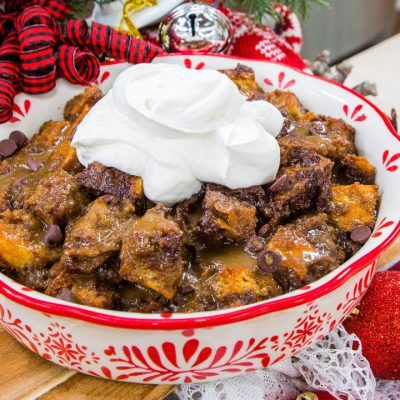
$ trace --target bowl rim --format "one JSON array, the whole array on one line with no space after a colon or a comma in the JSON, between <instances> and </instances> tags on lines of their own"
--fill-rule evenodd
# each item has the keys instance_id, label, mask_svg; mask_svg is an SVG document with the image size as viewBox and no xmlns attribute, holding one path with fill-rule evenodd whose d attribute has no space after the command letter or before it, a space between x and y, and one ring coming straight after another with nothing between
<instances>
[{"instance_id":1,"label":"bowl rim","mask_svg":"<svg viewBox=\"0 0 400 400\"><path fill-rule=\"evenodd\" d=\"M293 296L284 297L280 296L249 305L243 308L183 314L176 314L176 318L171 318L174 314L149 314L101 309L59 301L28 288L25 291L23 286L0 273L0 294L21 305L48 314L52 314L110 327L145 330L149 329L170 330L204 328L241 322L274 312L285 310L311 302L333 291L375 261L381 252L393 243L400 233L400 221L398 221L391 233L386 239L360 258L355 260L340 272L325 282L313 288L300 288ZM301 70L278 62L248 59L233 56L218 54L196 55L185 53L178 54L164 54L156 58L178 58L185 57L216 58L226 58L244 62L252 62L278 65L314 79L321 80L344 90L359 98L373 109L383 121L389 131L400 144L400 135L396 131L386 115L372 102L360 94L342 84ZM47 299L36 298L30 295L31 292L40 294ZM120 61L103 63L103 65L120 64ZM11 284L7 284L2 278L10 279ZM13 288L14 284L23 288Z\"/></svg>"}]
</instances>

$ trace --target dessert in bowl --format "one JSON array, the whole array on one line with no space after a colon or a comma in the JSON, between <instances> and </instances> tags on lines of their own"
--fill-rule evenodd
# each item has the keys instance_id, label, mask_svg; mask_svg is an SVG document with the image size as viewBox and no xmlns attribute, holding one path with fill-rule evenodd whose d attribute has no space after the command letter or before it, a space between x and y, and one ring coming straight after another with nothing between
<instances>
[{"instance_id":1,"label":"dessert in bowl","mask_svg":"<svg viewBox=\"0 0 400 400\"><path fill-rule=\"evenodd\" d=\"M182 71L182 88L175 84L177 94L171 93L174 67L133 67L142 74L140 80L127 72L120 75L111 92L102 99L97 88L91 88L67 104L64 121L48 123L21 151L3 161L3 182L13 174L11 202L2 213L0 247L2 274L0 320L4 327L29 348L59 364L98 376L135 382L185 382L226 377L264 367L293 354L331 330L347 316L368 287L379 254L398 234L398 192L395 188L399 140L386 118L370 102L342 87L277 64L247 61L237 68L237 59L207 56L167 56L155 61L223 71L201 71L203 93L192 87L183 87L197 71ZM17 157L19 165L28 165L31 183L23 181L27 172L12 172ZM153 98L145 92L146 73L155 86ZM104 67L113 81L121 64ZM158 93L165 81L170 94L166 102ZM235 83L250 102L231 87L227 76ZM59 106L69 98L70 94L52 99ZM50 149L52 139L55 146L48 155L40 146ZM152 139L149 144L142 138L148 134ZM43 121L53 116L41 114ZM137 96L129 96L129 87ZM3 128L8 135L11 126Z\"/></svg>"}]
</instances>

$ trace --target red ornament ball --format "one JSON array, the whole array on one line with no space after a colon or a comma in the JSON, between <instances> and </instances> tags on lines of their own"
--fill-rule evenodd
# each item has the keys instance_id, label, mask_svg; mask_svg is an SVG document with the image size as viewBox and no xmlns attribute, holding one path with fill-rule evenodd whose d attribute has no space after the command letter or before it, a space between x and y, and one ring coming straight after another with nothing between
<instances>
[{"instance_id":1,"label":"red ornament ball","mask_svg":"<svg viewBox=\"0 0 400 400\"><path fill-rule=\"evenodd\" d=\"M318 399L319 400L336 400L336 398L329 394L330 393L324 392L319 391L315 393L317 395Z\"/></svg>"},{"instance_id":2,"label":"red ornament ball","mask_svg":"<svg viewBox=\"0 0 400 400\"><path fill-rule=\"evenodd\" d=\"M343 323L348 332L356 334L359 338L362 344L362 349L363 355L367 358L376 377L383 379L394 380L400 380L400 271L388 271L377 273L370 287L358 307L359 313L354 317L348 319Z\"/></svg>"}]
</instances>

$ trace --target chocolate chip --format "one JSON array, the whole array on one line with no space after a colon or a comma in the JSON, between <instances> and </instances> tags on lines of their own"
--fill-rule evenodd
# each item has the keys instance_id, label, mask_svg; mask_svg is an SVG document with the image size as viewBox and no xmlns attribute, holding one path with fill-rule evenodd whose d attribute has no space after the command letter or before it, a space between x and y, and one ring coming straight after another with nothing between
<instances>
[{"instance_id":1,"label":"chocolate chip","mask_svg":"<svg viewBox=\"0 0 400 400\"><path fill-rule=\"evenodd\" d=\"M28 159L26 164L29 169L33 171L36 171L40 169L44 166L44 162L39 160L32 159Z\"/></svg>"},{"instance_id":2,"label":"chocolate chip","mask_svg":"<svg viewBox=\"0 0 400 400\"><path fill-rule=\"evenodd\" d=\"M63 288L57 293L56 298L62 300L69 302L75 302L75 300L70 289L66 288Z\"/></svg>"},{"instance_id":3,"label":"chocolate chip","mask_svg":"<svg viewBox=\"0 0 400 400\"><path fill-rule=\"evenodd\" d=\"M0 156L4 157L8 157L14 154L17 149L17 145L15 141L10 139L5 139L0 141Z\"/></svg>"},{"instance_id":4,"label":"chocolate chip","mask_svg":"<svg viewBox=\"0 0 400 400\"><path fill-rule=\"evenodd\" d=\"M281 257L277 254L269 250L265 250L258 256L257 261L257 265L260 269L262 271L266 273L273 273L279 270L279 269L281 265L282 261Z\"/></svg>"},{"instance_id":5,"label":"chocolate chip","mask_svg":"<svg viewBox=\"0 0 400 400\"><path fill-rule=\"evenodd\" d=\"M293 187L294 183L293 179L287 174L285 173L275 180L275 181L269 188L271 192L276 193L284 191L289 190Z\"/></svg>"},{"instance_id":6,"label":"chocolate chip","mask_svg":"<svg viewBox=\"0 0 400 400\"><path fill-rule=\"evenodd\" d=\"M295 271L290 268L280 268L273 276L274 278L279 284L285 292L289 292L297 289L303 286L304 286L304 284Z\"/></svg>"},{"instance_id":7,"label":"chocolate chip","mask_svg":"<svg viewBox=\"0 0 400 400\"><path fill-rule=\"evenodd\" d=\"M289 165L295 165L299 164L304 167L306 167L316 165L320 163L321 161L321 156L317 153L313 151L303 148L295 148L291 153L289 157Z\"/></svg>"},{"instance_id":8,"label":"chocolate chip","mask_svg":"<svg viewBox=\"0 0 400 400\"><path fill-rule=\"evenodd\" d=\"M19 177L21 178L17 178L13 183L13 187L16 189L20 188L22 186L27 183L27 178L25 177Z\"/></svg>"},{"instance_id":9,"label":"chocolate chip","mask_svg":"<svg viewBox=\"0 0 400 400\"><path fill-rule=\"evenodd\" d=\"M16 130L14 131L12 131L9 136L9 139L13 140L17 145L18 147L22 147L23 146L28 142L28 138L23 132Z\"/></svg>"},{"instance_id":10,"label":"chocolate chip","mask_svg":"<svg viewBox=\"0 0 400 400\"><path fill-rule=\"evenodd\" d=\"M109 205L110 203L111 205L113 198L114 200L114 196L110 195L105 195L103 198L105 203Z\"/></svg>"},{"instance_id":11,"label":"chocolate chip","mask_svg":"<svg viewBox=\"0 0 400 400\"><path fill-rule=\"evenodd\" d=\"M55 247L62 243L63 239L63 234L59 226L54 224L55 225L49 225L47 230L45 234L44 241L47 246L51 247Z\"/></svg>"},{"instance_id":12,"label":"chocolate chip","mask_svg":"<svg viewBox=\"0 0 400 400\"><path fill-rule=\"evenodd\" d=\"M349 246L348 246L351 257L353 255L360 250L362 246L359 244L354 242L350 242Z\"/></svg>"},{"instance_id":13,"label":"chocolate chip","mask_svg":"<svg viewBox=\"0 0 400 400\"><path fill-rule=\"evenodd\" d=\"M193 284L189 283L184 283L179 286L179 293L183 295L186 295L191 293L195 290L195 286Z\"/></svg>"},{"instance_id":14,"label":"chocolate chip","mask_svg":"<svg viewBox=\"0 0 400 400\"><path fill-rule=\"evenodd\" d=\"M258 233L258 235L264 238L266 238L271 234L272 230L272 228L270 224L264 224L260 229Z\"/></svg>"},{"instance_id":15,"label":"chocolate chip","mask_svg":"<svg viewBox=\"0 0 400 400\"><path fill-rule=\"evenodd\" d=\"M195 290L197 285L197 281L196 277L189 273L185 273L181 282L180 283L178 290L181 295L186 295L191 293Z\"/></svg>"},{"instance_id":16,"label":"chocolate chip","mask_svg":"<svg viewBox=\"0 0 400 400\"><path fill-rule=\"evenodd\" d=\"M279 132L279 137L285 136L289 134L296 128L296 124L290 119L286 117L284 117L284 123L280 133Z\"/></svg>"},{"instance_id":17,"label":"chocolate chip","mask_svg":"<svg viewBox=\"0 0 400 400\"><path fill-rule=\"evenodd\" d=\"M245 246L245 250L251 253L258 253L264 249L265 248L265 244L261 237L254 235L247 240Z\"/></svg>"},{"instance_id":18,"label":"chocolate chip","mask_svg":"<svg viewBox=\"0 0 400 400\"><path fill-rule=\"evenodd\" d=\"M315 121L310 124L309 130L312 135L322 136L326 136L327 134L327 129L325 125L320 121Z\"/></svg>"},{"instance_id":19,"label":"chocolate chip","mask_svg":"<svg viewBox=\"0 0 400 400\"><path fill-rule=\"evenodd\" d=\"M395 130L398 131L397 114L396 110L393 108L392 107L390 116L389 118Z\"/></svg>"},{"instance_id":20,"label":"chocolate chip","mask_svg":"<svg viewBox=\"0 0 400 400\"><path fill-rule=\"evenodd\" d=\"M363 244L367 241L371 234L371 230L368 226L364 225L362 225L354 228L351 233L350 237L352 241L359 244Z\"/></svg>"}]
</instances>

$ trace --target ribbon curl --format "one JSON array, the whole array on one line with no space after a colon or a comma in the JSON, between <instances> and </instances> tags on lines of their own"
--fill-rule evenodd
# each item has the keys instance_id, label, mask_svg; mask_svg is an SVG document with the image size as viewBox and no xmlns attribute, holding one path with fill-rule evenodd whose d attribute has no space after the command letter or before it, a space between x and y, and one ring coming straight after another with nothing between
<instances>
[{"instance_id":1,"label":"ribbon curl","mask_svg":"<svg viewBox=\"0 0 400 400\"><path fill-rule=\"evenodd\" d=\"M21 79L20 84L23 91L30 94L40 94L45 93L54 88L56 77L56 59L55 46L57 42L57 23L44 8L37 6L32 6L27 8L18 16L14 22L15 27L18 33L18 39L20 46L20 50L19 54L21 65Z\"/></svg>"},{"instance_id":2,"label":"ribbon curl","mask_svg":"<svg viewBox=\"0 0 400 400\"><path fill-rule=\"evenodd\" d=\"M40 94L48 92L55 87L56 78L60 76L75 84L82 84L94 82L98 78L100 71L100 63L98 57L108 57L118 60L124 60L133 64L151 61L160 51L159 47L140 39L95 22L89 27L84 20L68 20L62 28L55 21L66 17L69 10L63 1L52 0L26 1L20 0L13 2L6 2L5 10L8 14L0 14L0 82L0 124L8 121L12 116L12 109L15 96L18 90L33 94ZM17 9L27 5L31 5L19 13Z\"/></svg>"}]
</instances>

